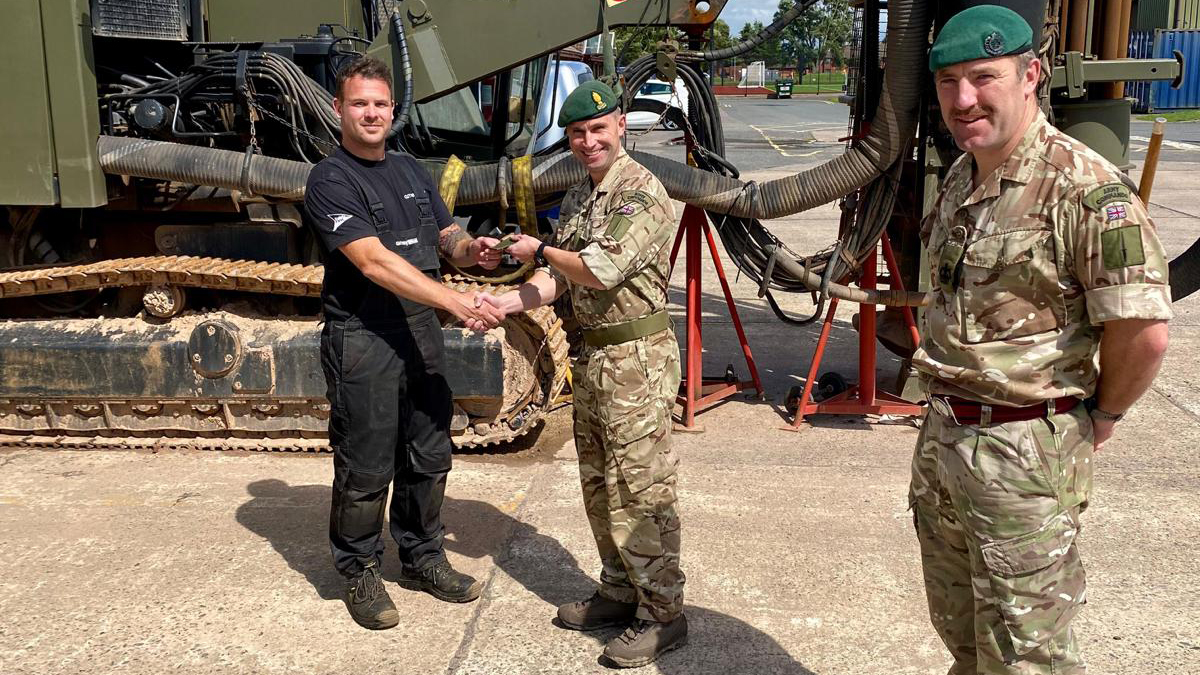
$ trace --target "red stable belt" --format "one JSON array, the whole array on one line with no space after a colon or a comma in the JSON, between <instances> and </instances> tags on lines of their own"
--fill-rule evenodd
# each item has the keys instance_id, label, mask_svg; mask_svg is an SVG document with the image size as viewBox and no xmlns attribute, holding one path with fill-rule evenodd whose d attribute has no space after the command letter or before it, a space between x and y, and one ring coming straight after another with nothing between
<instances>
[{"instance_id":1,"label":"red stable belt","mask_svg":"<svg viewBox=\"0 0 1200 675\"><path fill-rule=\"evenodd\" d=\"M1069 411L1080 403L1080 399L1073 397L1064 397L1029 406L1016 407L984 404L954 396L935 395L930 397L930 406L935 412L959 425L997 424L1006 422L1023 421L1040 418ZM990 418L987 414L990 409Z\"/></svg>"}]
</instances>

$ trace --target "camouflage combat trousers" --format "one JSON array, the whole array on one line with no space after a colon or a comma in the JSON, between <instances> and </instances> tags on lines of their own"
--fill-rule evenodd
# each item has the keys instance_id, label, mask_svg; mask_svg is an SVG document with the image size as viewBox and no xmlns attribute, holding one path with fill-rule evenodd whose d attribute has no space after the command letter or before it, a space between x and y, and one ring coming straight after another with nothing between
<instances>
[{"instance_id":1,"label":"camouflage combat trousers","mask_svg":"<svg viewBox=\"0 0 1200 675\"><path fill-rule=\"evenodd\" d=\"M1086 507L1092 483L1093 438L1091 420L1081 404L1070 411L1040 419L987 426L959 426L930 410L923 424L913 458L910 497L921 551L924 580L932 623L955 659L949 674L1083 674L1086 670L1069 623L1086 601L1084 572L1076 544L1080 514Z\"/></svg>"},{"instance_id":2,"label":"camouflage combat trousers","mask_svg":"<svg viewBox=\"0 0 1200 675\"><path fill-rule=\"evenodd\" d=\"M678 347L673 332L668 330L636 340L602 348L585 348L574 373L574 430L585 510L602 560L600 595L619 602L638 602L637 617L666 623L682 612L684 575L680 568L680 522L675 510L677 457L670 446L671 412L680 380Z\"/></svg>"}]
</instances>

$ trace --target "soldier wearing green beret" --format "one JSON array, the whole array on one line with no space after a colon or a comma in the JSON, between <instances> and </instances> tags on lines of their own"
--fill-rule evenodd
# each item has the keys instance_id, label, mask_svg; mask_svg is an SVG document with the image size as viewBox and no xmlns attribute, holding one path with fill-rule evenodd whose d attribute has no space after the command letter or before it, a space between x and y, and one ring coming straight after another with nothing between
<instances>
[{"instance_id":1,"label":"soldier wearing green beret","mask_svg":"<svg viewBox=\"0 0 1200 675\"><path fill-rule=\"evenodd\" d=\"M679 350L667 310L670 245L676 222L673 204L659 180L625 153L621 144L626 125L619 98L608 85L594 79L578 87L566 98L557 124L565 128L573 155L585 168L589 176L568 191L561 206L560 228L547 243L526 234L506 249L521 261L536 260L540 269L520 288L491 300L506 314L548 304L569 289L577 319L583 327L584 345L574 369L574 428L585 508L602 562L600 589L590 598L558 608L560 625L579 631L626 624L629 628L609 642L603 653L609 661L625 668L648 664L664 652L686 644L687 623L682 611L684 575L680 568L680 522L675 508L677 457L670 446L671 416L680 381Z\"/></svg>"},{"instance_id":2,"label":"soldier wearing green beret","mask_svg":"<svg viewBox=\"0 0 1200 675\"><path fill-rule=\"evenodd\" d=\"M932 300L922 319L921 342L913 358L930 404L914 454L910 492L932 622L955 659L950 674L1085 673L1070 622L1086 600L1085 578L1076 541L1092 487L1093 455L1112 434L1117 421L1148 388L1162 361L1171 311L1166 260L1152 221L1117 169L1086 146L1051 126L1038 107L1036 91L1042 69L1030 27L1016 12L984 4L952 16L936 38L930 57L942 118L963 154L949 168L935 206L921 227L930 262Z\"/></svg>"}]
</instances>

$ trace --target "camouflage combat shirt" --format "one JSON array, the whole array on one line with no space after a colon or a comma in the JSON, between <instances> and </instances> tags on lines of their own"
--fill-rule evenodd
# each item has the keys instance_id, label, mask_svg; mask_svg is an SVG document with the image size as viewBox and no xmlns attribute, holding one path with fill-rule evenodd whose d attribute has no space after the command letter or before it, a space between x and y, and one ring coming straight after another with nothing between
<instances>
[{"instance_id":1,"label":"camouflage combat shirt","mask_svg":"<svg viewBox=\"0 0 1200 675\"><path fill-rule=\"evenodd\" d=\"M578 252L587 267L605 287L602 291L577 284L568 284L576 317L584 328L591 329L630 321L666 310L670 246L675 224L674 206L661 183L644 167L636 162L622 149L601 183L593 188L590 177L568 189L561 206L559 229L550 243L552 247ZM562 284L569 283L561 273L547 266L541 268Z\"/></svg>"},{"instance_id":2,"label":"camouflage combat shirt","mask_svg":"<svg viewBox=\"0 0 1200 675\"><path fill-rule=\"evenodd\" d=\"M1022 406L1064 396L1087 397L1093 395L1098 377L1098 350L1102 322L1117 319L1169 319L1172 314L1165 256L1153 224L1140 200L1122 183L1117 169L1082 143L1057 130L1039 113L1009 158L972 190L973 157L965 153L951 166L935 208L923 222L922 233L931 268L931 302L923 314L920 346L912 358L928 393L953 395L991 404Z\"/></svg>"}]
</instances>

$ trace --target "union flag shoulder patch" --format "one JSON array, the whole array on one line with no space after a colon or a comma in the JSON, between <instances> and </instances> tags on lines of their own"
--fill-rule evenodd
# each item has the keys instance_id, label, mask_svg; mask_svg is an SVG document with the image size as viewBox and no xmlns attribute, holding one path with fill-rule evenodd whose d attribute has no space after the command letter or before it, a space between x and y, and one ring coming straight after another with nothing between
<instances>
[{"instance_id":1,"label":"union flag shoulder patch","mask_svg":"<svg viewBox=\"0 0 1200 675\"><path fill-rule=\"evenodd\" d=\"M1114 204L1106 207L1105 206L1106 222L1111 222L1124 219L1128 216L1126 204Z\"/></svg>"}]
</instances>

